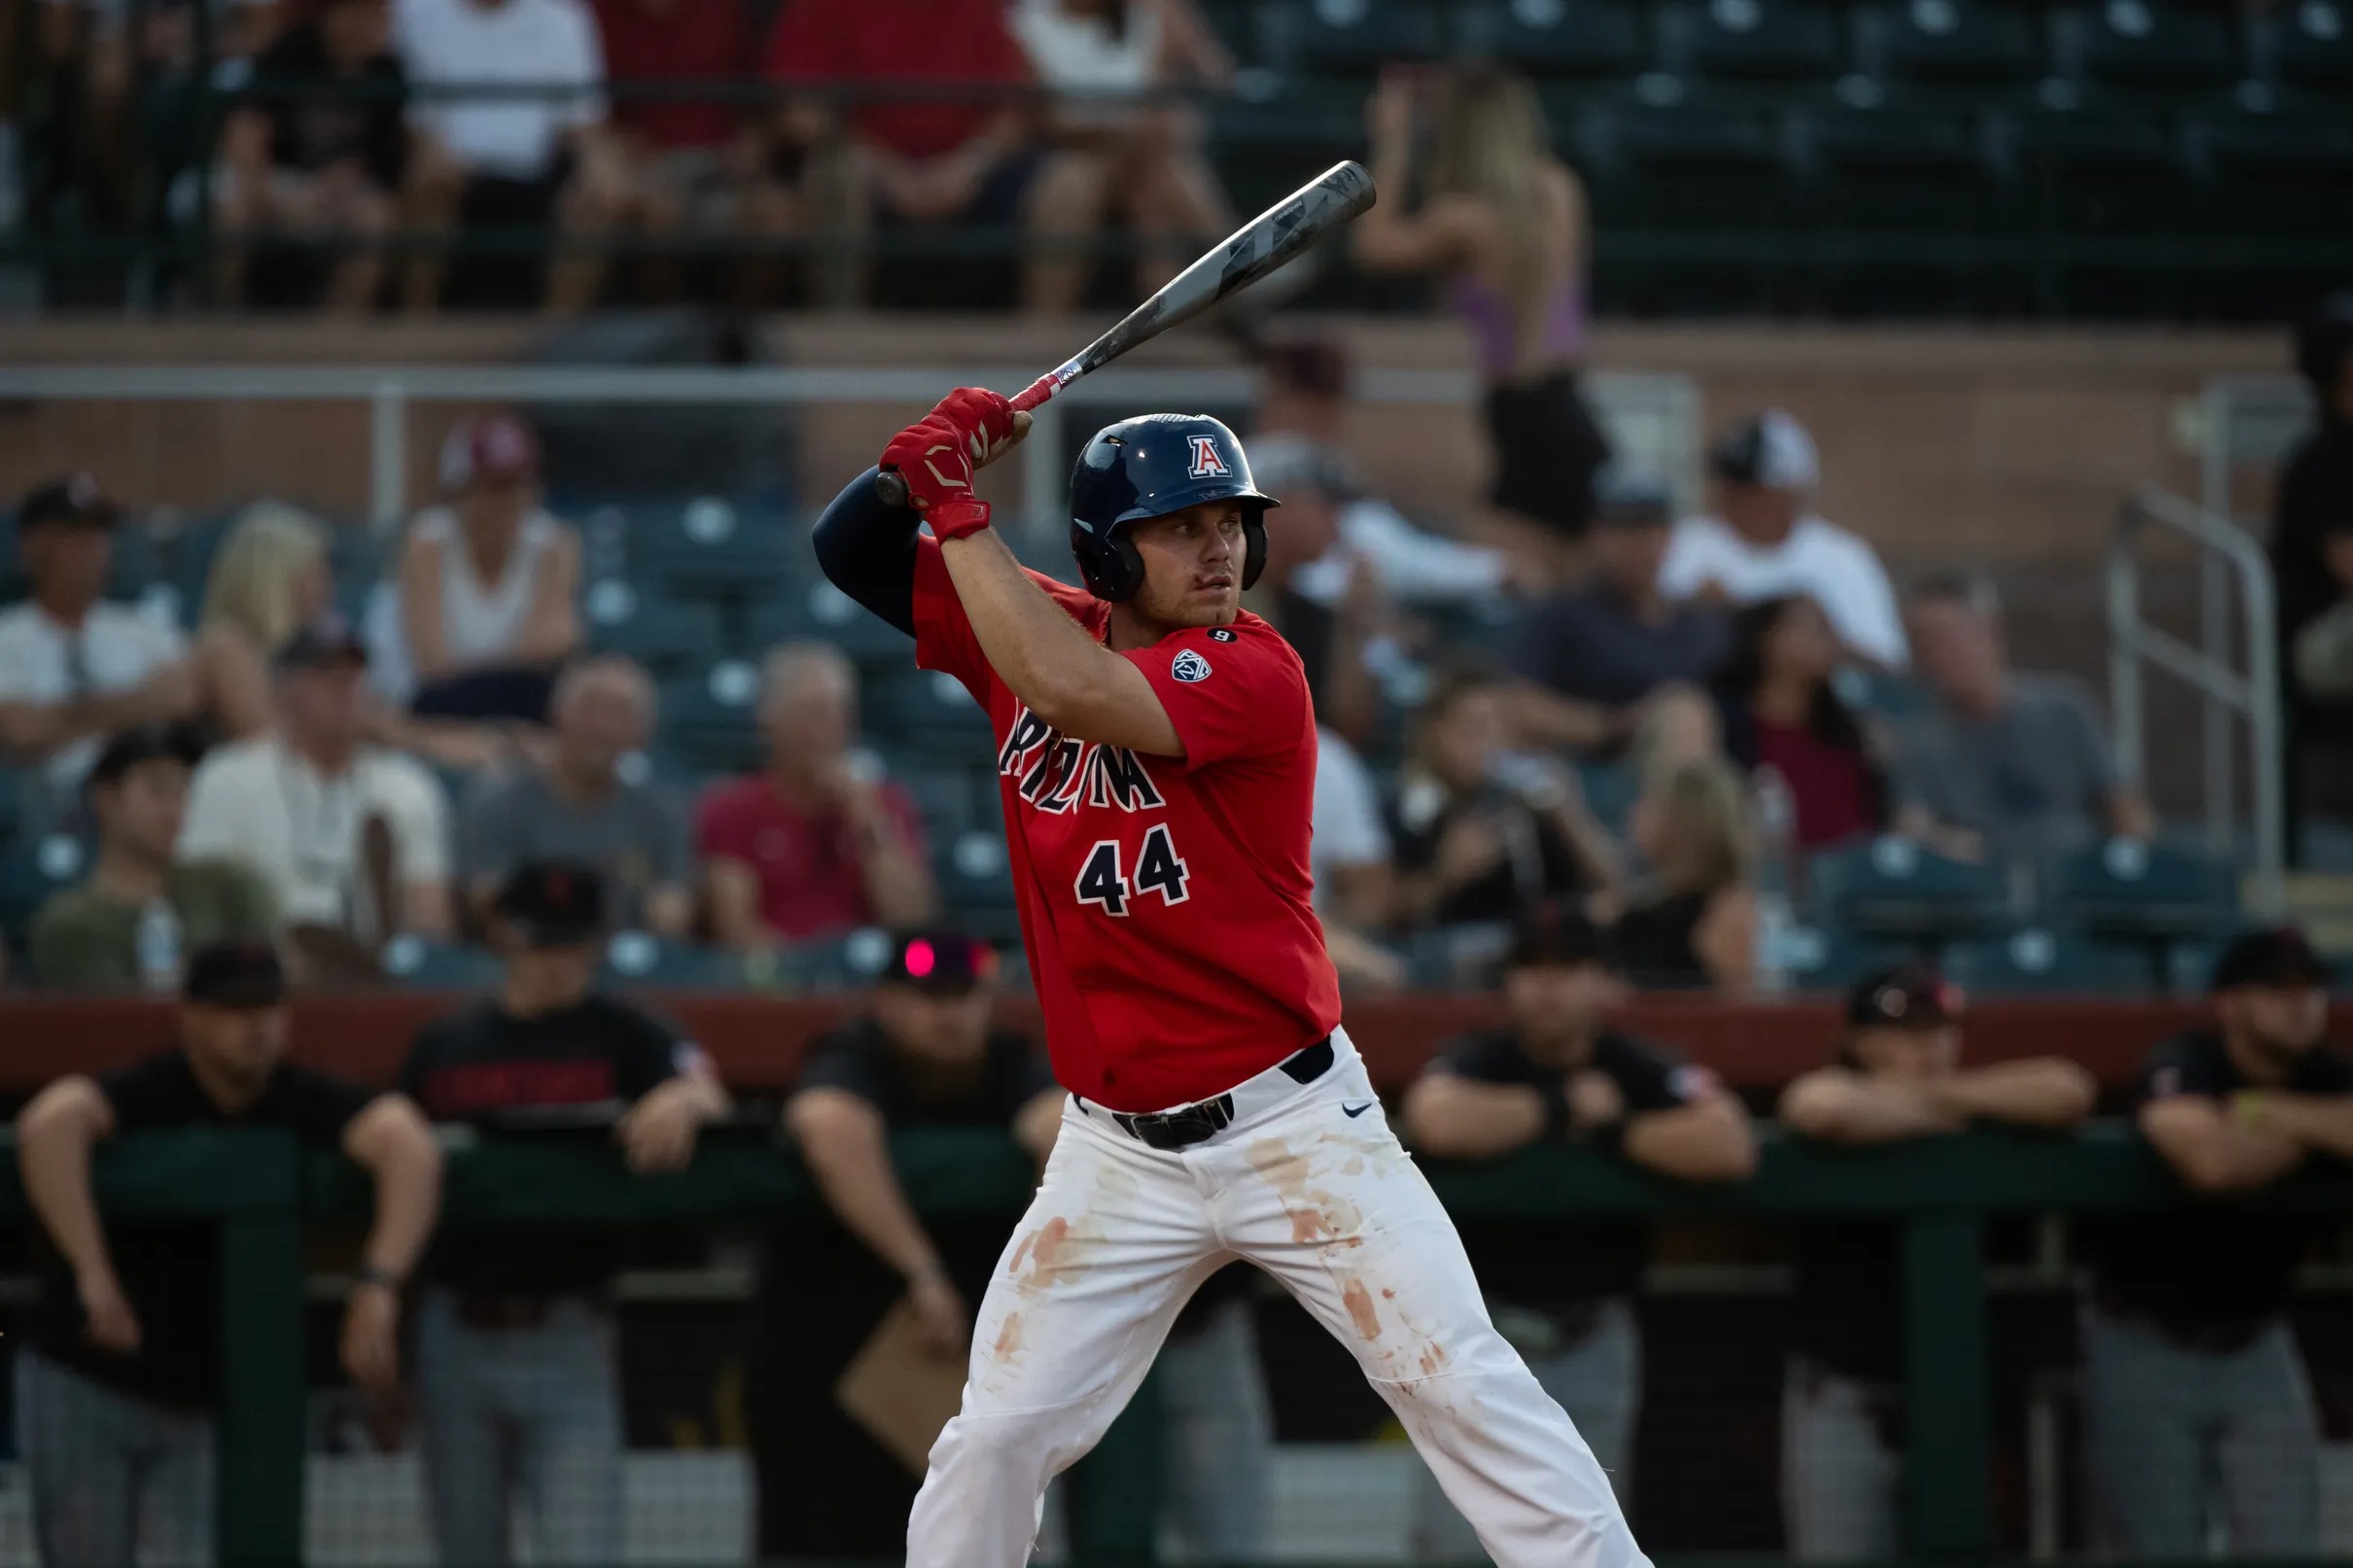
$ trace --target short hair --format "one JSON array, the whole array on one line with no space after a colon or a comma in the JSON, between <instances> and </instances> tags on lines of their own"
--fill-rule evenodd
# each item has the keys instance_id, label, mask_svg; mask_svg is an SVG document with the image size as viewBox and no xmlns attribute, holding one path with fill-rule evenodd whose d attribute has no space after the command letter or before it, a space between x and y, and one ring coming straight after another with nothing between
<instances>
[{"instance_id":1,"label":"short hair","mask_svg":"<svg viewBox=\"0 0 2353 1568\"><path fill-rule=\"evenodd\" d=\"M763 658L759 701L764 708L783 689L816 670L837 675L855 701L859 687L856 667L840 649L831 644L810 639L784 643L772 648Z\"/></svg>"},{"instance_id":2,"label":"short hair","mask_svg":"<svg viewBox=\"0 0 2353 1568\"><path fill-rule=\"evenodd\" d=\"M1991 578L1981 574L1955 571L1942 571L1922 575L1911 584L1905 597L1914 604L1938 603L1953 604L1990 618L2001 614L2000 593Z\"/></svg>"},{"instance_id":3,"label":"short hair","mask_svg":"<svg viewBox=\"0 0 2353 1568\"><path fill-rule=\"evenodd\" d=\"M604 676L616 676L629 684L649 722L655 717L655 687L650 676L637 661L623 654L607 652L588 655L568 663L557 677L549 701L550 714L559 709L568 694L592 679Z\"/></svg>"}]
</instances>

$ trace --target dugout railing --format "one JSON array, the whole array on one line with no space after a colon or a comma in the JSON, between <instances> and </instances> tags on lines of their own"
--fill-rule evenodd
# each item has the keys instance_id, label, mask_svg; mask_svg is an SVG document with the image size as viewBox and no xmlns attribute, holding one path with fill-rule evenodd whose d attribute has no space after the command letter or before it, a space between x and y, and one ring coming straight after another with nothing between
<instances>
[{"instance_id":1,"label":"dugout railing","mask_svg":"<svg viewBox=\"0 0 2353 1568\"><path fill-rule=\"evenodd\" d=\"M2086 1214L2161 1210L2188 1200L2127 1125L2101 1121L2070 1136L1981 1132L1858 1152L1808 1144L1768 1126L1756 1176L1721 1189L1678 1186L1580 1147L1551 1146L1484 1166L1430 1165L1431 1181L1457 1215L1519 1219L1878 1217L1901 1223L1904 1280L1904 1546L1907 1558L1984 1561L1994 1551L1984 1229L1990 1216L2013 1213ZM217 1555L222 1568L287 1568L302 1561L306 1368L304 1335L305 1227L361 1217L369 1200L364 1177L340 1158L304 1156L284 1133L192 1132L126 1138L101 1149L92 1173L101 1209L111 1218L180 1219L218 1227L226 1404L219 1424ZM601 1142L452 1139L441 1224L634 1225L812 1217L818 1194L791 1150L765 1136L725 1132L710 1138L685 1172L638 1178ZM1142 1409L1118 1424L1097 1453L1070 1527L1072 1561L1083 1564L1150 1562L1157 1507L1148 1385ZM1009 1229L1034 1184L1030 1165L997 1133L935 1132L896 1138L893 1153L912 1201L927 1216L1003 1216ZM2310 1167L2244 1204L2335 1215L2353 1211L2353 1170ZM33 1224L13 1160L0 1183L0 1219L21 1230Z\"/></svg>"}]
</instances>

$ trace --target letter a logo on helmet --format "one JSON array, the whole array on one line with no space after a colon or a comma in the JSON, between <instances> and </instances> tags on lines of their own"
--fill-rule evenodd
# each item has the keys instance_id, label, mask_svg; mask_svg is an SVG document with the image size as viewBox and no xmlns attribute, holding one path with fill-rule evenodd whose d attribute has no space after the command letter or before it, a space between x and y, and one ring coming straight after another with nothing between
<instances>
[{"instance_id":1,"label":"letter a logo on helmet","mask_svg":"<svg viewBox=\"0 0 2353 1568\"><path fill-rule=\"evenodd\" d=\"M1212 436L1206 435L1195 435L1191 437L1188 475L1193 478L1217 477L1229 477L1231 470L1224 457L1219 451Z\"/></svg>"}]
</instances>

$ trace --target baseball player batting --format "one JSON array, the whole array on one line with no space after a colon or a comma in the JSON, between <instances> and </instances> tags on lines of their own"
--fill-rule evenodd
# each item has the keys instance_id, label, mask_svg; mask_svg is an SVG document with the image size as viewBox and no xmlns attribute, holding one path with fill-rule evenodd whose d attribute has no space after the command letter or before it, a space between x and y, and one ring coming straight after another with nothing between
<instances>
[{"instance_id":1,"label":"baseball player batting","mask_svg":"<svg viewBox=\"0 0 2353 1568\"><path fill-rule=\"evenodd\" d=\"M1024 569L991 531L973 474L1025 433L1028 418L996 393L962 388L891 441L881 463L906 479L908 508L877 500L872 469L846 486L816 524L815 549L830 580L915 640L917 664L956 676L991 716L1020 913L1057 1077L1071 1095L1043 1178L980 1304L961 1411L938 1437L909 1525L908 1568L1016 1568L1030 1557L1049 1480L1090 1450L1140 1384L1180 1307L1208 1275L1237 1258L1265 1269L1349 1349L1501 1568L1633 1568L1646 1563L1588 1446L1493 1325L1453 1223L1394 1134L1345 1030L1336 982L1310 901L1309 844L1317 726L1299 657L1267 622L1238 607L1264 561L1268 509L1233 432L1212 417L1155 413L1108 425L1085 445L1072 474L1071 537L1084 590Z\"/></svg>"}]
</instances>

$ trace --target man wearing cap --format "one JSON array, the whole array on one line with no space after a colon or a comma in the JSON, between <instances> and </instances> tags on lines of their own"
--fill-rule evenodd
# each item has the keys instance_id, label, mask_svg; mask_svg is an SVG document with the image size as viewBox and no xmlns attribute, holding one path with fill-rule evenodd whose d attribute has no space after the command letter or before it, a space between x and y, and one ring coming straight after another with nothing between
<instances>
[{"instance_id":1,"label":"man wearing cap","mask_svg":"<svg viewBox=\"0 0 2353 1568\"><path fill-rule=\"evenodd\" d=\"M1529 607L1523 616L1510 652L1510 668L1521 679L1515 708L1529 744L1607 752L1632 739L1658 693L1681 689L1698 705L1702 688L1731 649L1730 621L1720 605L1668 598L1660 585L1661 567L1668 549L1671 500L1663 482L1614 460L1596 477L1594 521L1582 544L1593 568L1589 579Z\"/></svg>"},{"instance_id":2,"label":"man wearing cap","mask_svg":"<svg viewBox=\"0 0 2353 1568\"><path fill-rule=\"evenodd\" d=\"M210 1227L164 1222L102 1226L90 1190L92 1146L113 1135L192 1128L286 1128L306 1145L340 1150L373 1175L376 1206L342 1320L341 1366L365 1391L389 1395L400 1383L398 1323L404 1284L435 1223L440 1167L438 1145L405 1096L372 1091L286 1063L285 978L275 952L261 943L218 943L195 950L188 963L175 1048L100 1077L70 1075L47 1086L18 1119L18 1157L28 1200L58 1255L16 1363L16 1404L27 1465L38 1559L49 1568L119 1568L134 1560L207 1561L212 1543L214 1414L222 1399L217 1241ZM140 1540L144 1520L170 1538Z\"/></svg>"},{"instance_id":3,"label":"man wearing cap","mask_svg":"<svg viewBox=\"0 0 2353 1568\"><path fill-rule=\"evenodd\" d=\"M753 1385L755 1453L760 1472L760 1556L888 1554L903 1547L905 1520L920 1481L846 1415L834 1399L834 1382L893 1302L904 1298L926 1351L961 1368L970 1339L970 1312L1005 1241L1006 1227L999 1220L925 1222L913 1212L892 1163L889 1135L908 1128L988 1128L1002 1131L1039 1164L1052 1148L1065 1098L1032 1038L992 1025L999 959L991 947L953 930L931 928L902 932L862 1015L814 1042L782 1118L841 1228L828 1232L793 1231L773 1236L763 1262Z\"/></svg>"},{"instance_id":4,"label":"man wearing cap","mask_svg":"<svg viewBox=\"0 0 2353 1568\"><path fill-rule=\"evenodd\" d=\"M1738 1181L1755 1169L1756 1146L1746 1114L1709 1072L1608 1026L1608 1014L1626 995L1602 932L1571 905L1544 903L1517 920L1502 980L1509 1026L1461 1036L1439 1050L1403 1098L1403 1131L1422 1154L1490 1161L1549 1140L1582 1143L1654 1173L1694 1182ZM1478 1221L1461 1228L1497 1326L1523 1353L1544 1389L1567 1411L1623 1500L1629 1495L1639 1394L1640 1338L1633 1302L1648 1253L1648 1228L1636 1222L1559 1227ZM1471 1560L1479 1550L1468 1526L1425 1481L1416 1530L1416 1551L1438 1561Z\"/></svg>"},{"instance_id":5,"label":"man wearing cap","mask_svg":"<svg viewBox=\"0 0 2353 1568\"><path fill-rule=\"evenodd\" d=\"M85 882L52 895L36 916L30 931L30 971L35 985L53 989L123 993L178 987L186 950L223 939L271 940L277 923L270 889L256 872L233 861L218 858L181 862L175 859L191 776L200 751L184 725L142 725L113 736L92 765L85 789L99 836L95 860Z\"/></svg>"},{"instance_id":6,"label":"man wearing cap","mask_svg":"<svg viewBox=\"0 0 2353 1568\"><path fill-rule=\"evenodd\" d=\"M2091 1481L2108 1543L2128 1555L2188 1559L2203 1553L2214 1522L2226 1525L2230 1554L2286 1558L2319 1551L2318 1427L2311 1391L2287 1312L2296 1271L2316 1227L2305 1215L2237 1209L2227 1199L2267 1187L2313 1157L2353 1159L2353 1059L2327 1045L2329 969L2295 928L2245 932L2223 951L2211 979L2213 1026L2160 1041L2143 1064L2134 1087L2135 1119L2144 1137L2194 1198L2184 1208L2145 1220L2110 1224L2092 1237L2090 1292L2080 1318L2085 1366L2086 1436Z\"/></svg>"},{"instance_id":7,"label":"man wearing cap","mask_svg":"<svg viewBox=\"0 0 2353 1568\"><path fill-rule=\"evenodd\" d=\"M69 802L106 735L136 724L181 720L198 711L199 694L185 641L168 619L104 599L118 511L88 472L78 472L33 489L18 506L18 547L32 589L27 601L0 610L0 762L40 765L57 806Z\"/></svg>"},{"instance_id":8,"label":"man wearing cap","mask_svg":"<svg viewBox=\"0 0 2353 1568\"><path fill-rule=\"evenodd\" d=\"M1660 586L1670 599L1715 598L1738 606L1801 593L1815 599L1852 657L1886 670L1900 670L1908 663L1908 648L1893 588L1876 553L1861 538L1828 522L1811 507L1819 476L1814 444L1804 427L1783 410L1770 409L1733 425L1708 452L1720 515L1686 518L1676 525L1661 569Z\"/></svg>"},{"instance_id":9,"label":"man wearing cap","mask_svg":"<svg viewBox=\"0 0 2353 1568\"><path fill-rule=\"evenodd\" d=\"M446 802L433 775L407 756L368 743L364 682L368 655L349 627L330 617L297 631L275 654L273 694L278 718L273 732L213 749L194 773L178 854L183 863L225 858L247 866L266 881L299 950L320 966L362 961L365 954L399 932L444 938L455 928L449 883ZM356 945L360 954L334 957Z\"/></svg>"},{"instance_id":10,"label":"man wearing cap","mask_svg":"<svg viewBox=\"0 0 2353 1568\"><path fill-rule=\"evenodd\" d=\"M555 669L580 646L580 544L576 533L543 507L541 448L529 426L508 414L461 423L450 431L440 452L439 476L446 502L417 514L407 531L397 573L397 634L381 638L391 658L377 684L423 714L461 719L543 719Z\"/></svg>"},{"instance_id":11,"label":"man wearing cap","mask_svg":"<svg viewBox=\"0 0 2353 1568\"><path fill-rule=\"evenodd\" d=\"M1809 1222L1797 1230L1797 1347L1785 1371L1782 1415L1782 1493L1788 1551L1803 1561L1844 1561L1896 1556L1900 1354L1902 1300L1898 1238L1893 1221ZM1834 1062L1795 1079L1783 1092L1777 1112L1787 1128L1804 1136L1856 1148L1950 1133L1978 1122L2054 1130L2071 1127L2091 1112L2097 1091L2090 1075L2073 1062L2048 1057L1961 1067L1961 997L1933 967L1915 961L1868 976L1851 992Z\"/></svg>"},{"instance_id":12,"label":"man wearing cap","mask_svg":"<svg viewBox=\"0 0 2353 1568\"><path fill-rule=\"evenodd\" d=\"M609 1288L619 1266L618 1239L611 1231L481 1228L442 1237L429 1260L418 1312L417 1391L429 1498L441 1560L457 1565L508 1562L510 1505L528 1501L538 1562L610 1565L622 1557L622 1432ZM588 866L541 861L516 867L495 897L490 936L504 962L497 994L419 1031L400 1082L435 1121L517 1132L610 1128L633 1172L678 1170L690 1161L701 1129L731 1107L705 1053L657 1019L593 989L607 929L603 882Z\"/></svg>"}]
</instances>

